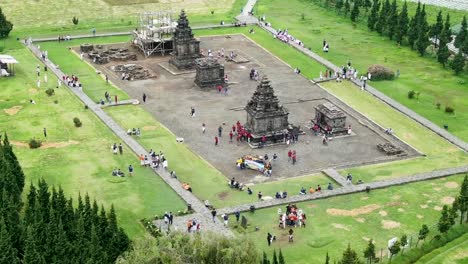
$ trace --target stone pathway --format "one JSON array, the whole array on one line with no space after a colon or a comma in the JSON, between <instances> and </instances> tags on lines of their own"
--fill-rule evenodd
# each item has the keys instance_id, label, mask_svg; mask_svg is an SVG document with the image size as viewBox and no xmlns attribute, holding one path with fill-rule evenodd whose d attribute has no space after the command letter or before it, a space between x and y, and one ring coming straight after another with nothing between
<instances>
[{"instance_id":1,"label":"stone pathway","mask_svg":"<svg viewBox=\"0 0 468 264\"><path fill-rule=\"evenodd\" d=\"M339 184L342 186L346 186L350 185L341 174L339 174L336 170L332 168L329 168L322 171L322 172L334 180Z\"/></svg>"},{"instance_id":2,"label":"stone pathway","mask_svg":"<svg viewBox=\"0 0 468 264\"><path fill-rule=\"evenodd\" d=\"M411 0L409 1L416 2L420 1L421 3L431 5L444 7L461 10L468 10L468 1L466 0Z\"/></svg>"},{"instance_id":3,"label":"stone pathway","mask_svg":"<svg viewBox=\"0 0 468 264\"><path fill-rule=\"evenodd\" d=\"M316 192L312 194L300 195L291 196L285 199L271 199L273 200L260 201L248 204L225 208L218 210L218 214L232 214L237 211L242 212L249 211L252 205L257 209L279 206L290 203L295 203L326 198L342 195L366 191L366 187L370 187L370 191L377 189L398 185L427 180L435 179L462 173L468 173L468 165L465 166L417 174L410 176L367 183L356 185L351 185L347 184L340 188L336 188L333 190L323 190L320 192Z\"/></svg>"},{"instance_id":4,"label":"stone pathway","mask_svg":"<svg viewBox=\"0 0 468 264\"><path fill-rule=\"evenodd\" d=\"M111 103L106 103L103 105L98 104L102 107L102 108L107 107L119 106L123 105L127 105L134 104L132 105L140 104L139 100L135 99L129 99L127 100L123 100L119 101L116 103L115 104L113 100Z\"/></svg>"},{"instance_id":5,"label":"stone pathway","mask_svg":"<svg viewBox=\"0 0 468 264\"><path fill-rule=\"evenodd\" d=\"M220 223L213 223L211 220L211 212L206 208L202 202L195 197L192 193L185 190L177 179L171 177L169 171L161 168L154 169L155 173L161 177L188 205L189 203L195 212L199 213L198 220L201 220L204 224L204 228L217 232L221 232L231 234L231 231L226 228ZM125 130L116 123L108 114L103 111L100 104L97 104L88 97L81 89L69 87L74 94L110 128L137 156L143 153L147 153L147 150L140 145L135 139L128 135ZM64 74L61 70L56 68L54 64L49 60L45 61L41 60L60 80ZM29 45L28 47L40 60L41 51L34 45ZM135 162L137 163L137 157L135 157Z\"/></svg>"},{"instance_id":6,"label":"stone pathway","mask_svg":"<svg viewBox=\"0 0 468 264\"><path fill-rule=\"evenodd\" d=\"M257 1L258 0L248 0L246 4L242 10L242 13L235 18L240 22L244 22L247 24L258 24L258 19L254 16L250 15Z\"/></svg>"},{"instance_id":7,"label":"stone pathway","mask_svg":"<svg viewBox=\"0 0 468 264\"><path fill-rule=\"evenodd\" d=\"M397 110L401 112L414 120L447 140L461 149L466 152L468 151L468 143L455 136L439 126L433 123L424 117L418 114L405 106L394 100L388 96L374 88L368 83L366 85L366 91L392 107ZM311 58L315 60L326 67L335 71L340 71L340 68L329 61L323 58L317 54L308 49L304 47L300 46L294 42L290 42L289 45L295 48ZM272 34L276 34L277 31L274 28L265 26L263 23L259 26ZM361 82L357 80L351 81L359 87L361 86Z\"/></svg>"}]
</instances>

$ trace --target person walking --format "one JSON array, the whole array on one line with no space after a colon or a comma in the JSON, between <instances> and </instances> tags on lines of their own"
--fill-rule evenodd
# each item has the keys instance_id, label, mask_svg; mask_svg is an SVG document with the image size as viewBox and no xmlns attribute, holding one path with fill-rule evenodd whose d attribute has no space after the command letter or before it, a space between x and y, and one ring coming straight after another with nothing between
<instances>
[{"instance_id":1,"label":"person walking","mask_svg":"<svg viewBox=\"0 0 468 264\"><path fill-rule=\"evenodd\" d=\"M234 132L230 131L229 136L230 140L229 141L231 144L233 141L233 133Z\"/></svg>"},{"instance_id":2,"label":"person walking","mask_svg":"<svg viewBox=\"0 0 468 264\"><path fill-rule=\"evenodd\" d=\"M191 107L191 111L190 114L193 119L195 116L195 108L193 107Z\"/></svg>"},{"instance_id":3,"label":"person walking","mask_svg":"<svg viewBox=\"0 0 468 264\"><path fill-rule=\"evenodd\" d=\"M270 246L272 241L273 236L269 233L267 235L267 240L268 246Z\"/></svg>"},{"instance_id":4,"label":"person walking","mask_svg":"<svg viewBox=\"0 0 468 264\"><path fill-rule=\"evenodd\" d=\"M47 138L47 129L45 128L43 128L43 133L45 138Z\"/></svg>"},{"instance_id":5,"label":"person walking","mask_svg":"<svg viewBox=\"0 0 468 264\"><path fill-rule=\"evenodd\" d=\"M143 97L142 95L143 101L145 104L146 100L147 97L145 93L143 93Z\"/></svg>"},{"instance_id":6,"label":"person walking","mask_svg":"<svg viewBox=\"0 0 468 264\"><path fill-rule=\"evenodd\" d=\"M123 147L121 142L118 147L118 149L121 156L123 153Z\"/></svg>"},{"instance_id":7,"label":"person walking","mask_svg":"<svg viewBox=\"0 0 468 264\"><path fill-rule=\"evenodd\" d=\"M215 220L217 212L214 207L211 212L212 216L212 219L215 224Z\"/></svg>"},{"instance_id":8,"label":"person walking","mask_svg":"<svg viewBox=\"0 0 468 264\"><path fill-rule=\"evenodd\" d=\"M221 137L222 135L222 131L223 129L221 125L218 127L218 136Z\"/></svg>"},{"instance_id":9,"label":"person walking","mask_svg":"<svg viewBox=\"0 0 468 264\"><path fill-rule=\"evenodd\" d=\"M240 216L240 212L238 211L235 212L236 222L239 222Z\"/></svg>"},{"instance_id":10,"label":"person walking","mask_svg":"<svg viewBox=\"0 0 468 264\"><path fill-rule=\"evenodd\" d=\"M174 224L173 223L173 217L174 217L172 213L173 212L169 212L168 216L169 224L170 225Z\"/></svg>"},{"instance_id":11,"label":"person walking","mask_svg":"<svg viewBox=\"0 0 468 264\"><path fill-rule=\"evenodd\" d=\"M132 165L129 165L128 169L129 173L129 176L133 176L133 173L134 169Z\"/></svg>"},{"instance_id":12,"label":"person walking","mask_svg":"<svg viewBox=\"0 0 468 264\"><path fill-rule=\"evenodd\" d=\"M205 134L206 128L206 127L205 123L202 123L202 133Z\"/></svg>"},{"instance_id":13,"label":"person walking","mask_svg":"<svg viewBox=\"0 0 468 264\"><path fill-rule=\"evenodd\" d=\"M109 84L109 79L107 73L105 76L106 84Z\"/></svg>"},{"instance_id":14,"label":"person walking","mask_svg":"<svg viewBox=\"0 0 468 264\"><path fill-rule=\"evenodd\" d=\"M217 138L219 137L215 136L215 146L219 145L218 144L219 139Z\"/></svg>"}]
</instances>

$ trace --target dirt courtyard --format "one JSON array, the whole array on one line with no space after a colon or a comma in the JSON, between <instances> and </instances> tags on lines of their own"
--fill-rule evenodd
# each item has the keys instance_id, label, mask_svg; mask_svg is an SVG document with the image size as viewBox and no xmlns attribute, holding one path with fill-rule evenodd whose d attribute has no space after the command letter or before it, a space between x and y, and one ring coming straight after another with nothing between
<instances>
[{"instance_id":1,"label":"dirt courtyard","mask_svg":"<svg viewBox=\"0 0 468 264\"><path fill-rule=\"evenodd\" d=\"M175 75L164 69L160 64L169 61L169 56L160 57L140 58L136 63L145 67L158 76L154 79L131 81L121 81L120 76L109 69L115 62L104 65L95 65L95 67L108 75L111 81L127 92L132 97L140 100L144 92L147 96L147 102L141 106L153 114L155 118L167 127L178 137L184 138L184 142L196 153L205 159L229 178L234 177L241 182L245 183L279 179L311 174L332 167L345 167L394 160L395 156L387 156L378 150L376 144L390 142L404 149L409 157L417 155L416 151L394 138L387 135L378 127L363 116L347 106L318 86L301 76L294 73L293 69L241 34L229 36L201 37L201 49L206 50L211 49L216 54L222 47L227 51L233 50L241 56L249 60L247 63L237 64L220 59L231 83L227 95L221 94L216 90L202 90L194 84L195 73ZM289 111L289 122L300 126L307 134L299 137L299 142L288 146L280 145L258 149L252 149L245 143L237 145L235 139L233 144L229 143L229 130L238 120L243 124L246 120L246 113L243 109L259 83L249 79L249 73L252 68L258 69L260 76L267 75L280 101ZM327 146L322 145L321 136L315 136L307 128L315 114L314 106L327 101L332 102L347 114L347 124L352 125L353 135L334 138ZM280 158L273 163L273 176L268 178L253 170L238 170L235 161L243 155L248 154L273 156L275 152ZM293 165L288 162L287 152L291 149L297 152L297 164ZM214 146L214 139L220 125L224 128L219 146ZM190 116L191 106L196 109L195 119ZM206 124L206 133L202 134L202 123Z\"/></svg>"}]
</instances>

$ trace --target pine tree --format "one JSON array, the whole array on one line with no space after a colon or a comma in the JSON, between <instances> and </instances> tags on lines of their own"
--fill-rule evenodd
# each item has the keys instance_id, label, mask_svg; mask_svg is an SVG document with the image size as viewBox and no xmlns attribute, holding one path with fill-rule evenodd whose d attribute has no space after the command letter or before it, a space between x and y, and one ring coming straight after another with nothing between
<instances>
[{"instance_id":1,"label":"pine tree","mask_svg":"<svg viewBox=\"0 0 468 264\"><path fill-rule=\"evenodd\" d=\"M436 41L437 44L437 40L440 40L440 37L444 29L444 27L442 13L443 12L439 11L436 22L431 28L430 37L433 37ZM437 48L437 45L436 46Z\"/></svg>"},{"instance_id":2,"label":"pine tree","mask_svg":"<svg viewBox=\"0 0 468 264\"><path fill-rule=\"evenodd\" d=\"M463 44L464 43L466 38L468 38L468 32L466 16L464 16L461 24L461 28L455 39L454 43L455 47L460 48Z\"/></svg>"},{"instance_id":3,"label":"pine tree","mask_svg":"<svg viewBox=\"0 0 468 264\"><path fill-rule=\"evenodd\" d=\"M373 31L374 29L375 31L375 26L378 20L378 16L380 8L380 4L379 0L374 0L373 3L371 11L371 13L368 17L367 25L369 30Z\"/></svg>"},{"instance_id":4,"label":"pine tree","mask_svg":"<svg viewBox=\"0 0 468 264\"><path fill-rule=\"evenodd\" d=\"M460 224L462 224L464 216L468 213L468 175L465 175L465 176L460 189L460 194L456 197L458 210L460 211ZM467 222L468 220L468 215L467 217Z\"/></svg>"},{"instance_id":5,"label":"pine tree","mask_svg":"<svg viewBox=\"0 0 468 264\"><path fill-rule=\"evenodd\" d=\"M377 32L381 34L382 35L386 32L387 28L386 21L387 23L387 19L389 12L390 8L390 4L389 0L386 0L383 5L381 10L380 11L379 17L375 26Z\"/></svg>"},{"instance_id":6,"label":"pine tree","mask_svg":"<svg viewBox=\"0 0 468 264\"><path fill-rule=\"evenodd\" d=\"M461 48L459 49L466 55L468 55L468 37L466 37L464 42Z\"/></svg>"},{"instance_id":7,"label":"pine tree","mask_svg":"<svg viewBox=\"0 0 468 264\"><path fill-rule=\"evenodd\" d=\"M450 223L448 209L447 205L444 205L441 214L441 216L438 223L438 229L440 233L445 234L447 233L450 228Z\"/></svg>"},{"instance_id":8,"label":"pine tree","mask_svg":"<svg viewBox=\"0 0 468 264\"><path fill-rule=\"evenodd\" d=\"M397 43L402 43L404 37L407 35L408 31L408 26L409 22L407 6L407 2L405 1L402 8L401 12L399 14L397 23L396 38Z\"/></svg>"},{"instance_id":9,"label":"pine tree","mask_svg":"<svg viewBox=\"0 0 468 264\"><path fill-rule=\"evenodd\" d=\"M408 243L408 239L406 234L403 234L400 240L401 248L401 253L403 256L404 249Z\"/></svg>"},{"instance_id":10,"label":"pine tree","mask_svg":"<svg viewBox=\"0 0 468 264\"><path fill-rule=\"evenodd\" d=\"M430 42L428 36L428 25L426 16L425 5L423 5L418 21L418 37L416 41L416 46L417 50L421 56L424 56L427 47L429 46Z\"/></svg>"},{"instance_id":11,"label":"pine tree","mask_svg":"<svg viewBox=\"0 0 468 264\"><path fill-rule=\"evenodd\" d=\"M22 194L25 183L25 176L17 158L13 151L12 145L9 142L7 134L5 132L3 143L3 145L0 144L1 148L3 148L3 152L8 163L9 163L11 171L15 177L15 178L19 192ZM1 8L0 11L1 13Z\"/></svg>"},{"instance_id":12,"label":"pine tree","mask_svg":"<svg viewBox=\"0 0 468 264\"><path fill-rule=\"evenodd\" d=\"M336 0L336 2L335 7L337 12L340 13L341 13L341 9L342 9L344 4L343 0Z\"/></svg>"},{"instance_id":13,"label":"pine tree","mask_svg":"<svg viewBox=\"0 0 468 264\"><path fill-rule=\"evenodd\" d=\"M325 264L330 264L330 258L328 252L326 254Z\"/></svg>"},{"instance_id":14,"label":"pine tree","mask_svg":"<svg viewBox=\"0 0 468 264\"><path fill-rule=\"evenodd\" d=\"M372 7L372 1L370 0L364 0L363 2L363 6L365 9L366 15L367 13L369 8Z\"/></svg>"},{"instance_id":15,"label":"pine tree","mask_svg":"<svg viewBox=\"0 0 468 264\"><path fill-rule=\"evenodd\" d=\"M26 264L44 264L46 263L43 256L42 255L40 250L38 250L33 229L30 225L27 230L27 233L25 245L25 251L23 259L23 263Z\"/></svg>"},{"instance_id":16,"label":"pine tree","mask_svg":"<svg viewBox=\"0 0 468 264\"><path fill-rule=\"evenodd\" d=\"M3 217L1 217L0 220L0 263L3 264L18 264L20 263L19 259L17 255L18 253L16 249L17 248L14 248L12 244L11 235L9 234Z\"/></svg>"},{"instance_id":17,"label":"pine tree","mask_svg":"<svg viewBox=\"0 0 468 264\"><path fill-rule=\"evenodd\" d=\"M390 7L387 22L387 33L389 37L390 40L392 40L395 35L397 31L398 23L398 16L397 5L396 0L393 0L393 1Z\"/></svg>"},{"instance_id":18,"label":"pine tree","mask_svg":"<svg viewBox=\"0 0 468 264\"><path fill-rule=\"evenodd\" d=\"M354 0L353 9L352 9L350 17L351 21L356 22L359 16L360 0Z\"/></svg>"},{"instance_id":19,"label":"pine tree","mask_svg":"<svg viewBox=\"0 0 468 264\"><path fill-rule=\"evenodd\" d=\"M424 241L429 233L429 229L427 225L423 224L418 234L418 239L416 245L417 247L417 245L421 239L422 240Z\"/></svg>"},{"instance_id":20,"label":"pine tree","mask_svg":"<svg viewBox=\"0 0 468 264\"><path fill-rule=\"evenodd\" d=\"M439 45L440 44L439 48L437 52L437 59L439 63L440 63L445 67L448 61L449 56L450 58L450 53L446 43L444 39L443 40L441 37Z\"/></svg>"},{"instance_id":21,"label":"pine tree","mask_svg":"<svg viewBox=\"0 0 468 264\"><path fill-rule=\"evenodd\" d=\"M269 261L265 252L263 252L263 255L262 264L270 264L270 261Z\"/></svg>"},{"instance_id":22,"label":"pine tree","mask_svg":"<svg viewBox=\"0 0 468 264\"><path fill-rule=\"evenodd\" d=\"M276 251L275 249L273 253L272 264L279 264L278 261L277 254L276 256Z\"/></svg>"},{"instance_id":23,"label":"pine tree","mask_svg":"<svg viewBox=\"0 0 468 264\"><path fill-rule=\"evenodd\" d=\"M458 217L458 207L457 200L455 200L452 205L452 206L449 211L449 222L451 227L455 225L455 221Z\"/></svg>"},{"instance_id":24,"label":"pine tree","mask_svg":"<svg viewBox=\"0 0 468 264\"><path fill-rule=\"evenodd\" d=\"M9 34L13 27L13 24L9 21L6 18L2 11L1 6L0 9L0 38L4 38L8 37Z\"/></svg>"},{"instance_id":25,"label":"pine tree","mask_svg":"<svg viewBox=\"0 0 468 264\"><path fill-rule=\"evenodd\" d=\"M351 249L350 245L349 243L347 248L343 253L342 260L338 262L340 263L338 264L360 264L362 263L359 259L355 251Z\"/></svg>"},{"instance_id":26,"label":"pine tree","mask_svg":"<svg viewBox=\"0 0 468 264\"><path fill-rule=\"evenodd\" d=\"M408 42L410 46L413 50L414 47L414 44L418 38L419 34L418 27L419 19L421 11L421 5L419 1L418 4L415 14L411 19L408 30Z\"/></svg>"},{"instance_id":27,"label":"pine tree","mask_svg":"<svg viewBox=\"0 0 468 264\"><path fill-rule=\"evenodd\" d=\"M367 263L372 263L372 261L376 258L375 255L375 247L374 243L372 239L370 239L367 247L364 252L364 256L367 260Z\"/></svg>"},{"instance_id":28,"label":"pine tree","mask_svg":"<svg viewBox=\"0 0 468 264\"><path fill-rule=\"evenodd\" d=\"M350 5L349 0L345 0L344 8L345 16L347 16L347 15L350 11Z\"/></svg>"},{"instance_id":29,"label":"pine tree","mask_svg":"<svg viewBox=\"0 0 468 264\"><path fill-rule=\"evenodd\" d=\"M451 67L452 69L455 73L457 75L463 71L465 64L465 59L462 53L463 52L458 52L456 56L454 58L451 64Z\"/></svg>"},{"instance_id":30,"label":"pine tree","mask_svg":"<svg viewBox=\"0 0 468 264\"><path fill-rule=\"evenodd\" d=\"M389 249L390 253L390 263L391 261L393 256L397 254L400 250L401 249L401 245L400 241L396 241Z\"/></svg>"},{"instance_id":31,"label":"pine tree","mask_svg":"<svg viewBox=\"0 0 468 264\"><path fill-rule=\"evenodd\" d=\"M279 254L278 261L279 259L279 264L285 264L285 260L281 250L280 248Z\"/></svg>"},{"instance_id":32,"label":"pine tree","mask_svg":"<svg viewBox=\"0 0 468 264\"><path fill-rule=\"evenodd\" d=\"M440 38L441 40L442 38L445 43L450 43L452 40L451 34L452 34L450 27L451 27L450 21L450 17L449 13L448 13L445 20L442 32Z\"/></svg>"}]
</instances>

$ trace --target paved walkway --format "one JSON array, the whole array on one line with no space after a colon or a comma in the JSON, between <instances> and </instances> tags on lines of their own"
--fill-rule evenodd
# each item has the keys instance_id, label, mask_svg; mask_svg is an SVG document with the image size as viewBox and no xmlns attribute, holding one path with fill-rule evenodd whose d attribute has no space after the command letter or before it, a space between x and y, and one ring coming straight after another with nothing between
<instances>
[{"instance_id":1,"label":"paved walkway","mask_svg":"<svg viewBox=\"0 0 468 264\"><path fill-rule=\"evenodd\" d=\"M254 16L250 15L257 1L258 0L248 0L246 4L242 10L241 14L236 17L236 19L240 22L244 22L247 24L258 24L258 19Z\"/></svg>"},{"instance_id":2,"label":"paved walkway","mask_svg":"<svg viewBox=\"0 0 468 264\"><path fill-rule=\"evenodd\" d=\"M211 230L226 233L231 233L231 231L227 229L220 223L213 223L210 218L211 212L205 207L203 203L199 200L190 192L182 188L181 183L176 179L171 177L169 172L161 167L157 169L154 169L155 173L161 177L188 205L189 203L195 212L200 213L199 220L201 220L205 223L204 227ZM140 145L135 139L128 135L125 130L116 123L108 114L103 111L100 104L97 104L88 97L81 89L69 87L72 92L112 130L137 156L143 153L147 153L147 150ZM50 60L42 61L60 80L65 75L61 70L56 68ZM34 45L29 45L28 47L40 60L41 51ZM137 160L135 156L135 163Z\"/></svg>"},{"instance_id":3,"label":"paved walkway","mask_svg":"<svg viewBox=\"0 0 468 264\"><path fill-rule=\"evenodd\" d=\"M321 171L325 174L334 180L339 184L342 186L346 186L349 185L346 181L343 176L338 173L339 172L332 168L331 168Z\"/></svg>"},{"instance_id":4,"label":"paved walkway","mask_svg":"<svg viewBox=\"0 0 468 264\"><path fill-rule=\"evenodd\" d=\"M403 105L381 92L371 86L368 82L366 85L366 91L370 93L377 98L421 124L447 140L461 149L466 152L468 152L468 143L455 136L439 126L433 123L424 117L420 115ZM289 42L288 45L292 46L306 55L315 60L326 67L334 71L338 72L342 69L308 49L293 42ZM260 27L266 30L272 34L276 35L277 31L273 27L268 27L261 23ZM361 82L357 80L354 80L353 83L360 87L361 86Z\"/></svg>"},{"instance_id":5,"label":"paved walkway","mask_svg":"<svg viewBox=\"0 0 468 264\"><path fill-rule=\"evenodd\" d=\"M345 184L343 187L332 190L323 190L320 192L316 192L312 194L300 195L291 196L285 199L275 199L251 203L222 209L218 210L218 214L232 214L237 211L242 212L249 211L252 204L256 209L267 208L292 203L296 203L313 200L354 193L366 191L369 186L371 191L375 189L385 188L387 187L415 182L440 178L456 174L464 173L468 173L468 165L465 166L441 170L417 174L410 176L367 183L356 185Z\"/></svg>"},{"instance_id":6,"label":"paved walkway","mask_svg":"<svg viewBox=\"0 0 468 264\"><path fill-rule=\"evenodd\" d=\"M468 1L466 0L411 0L409 1L416 2L420 1L421 3L431 5L444 7L461 10L468 10Z\"/></svg>"}]
</instances>

